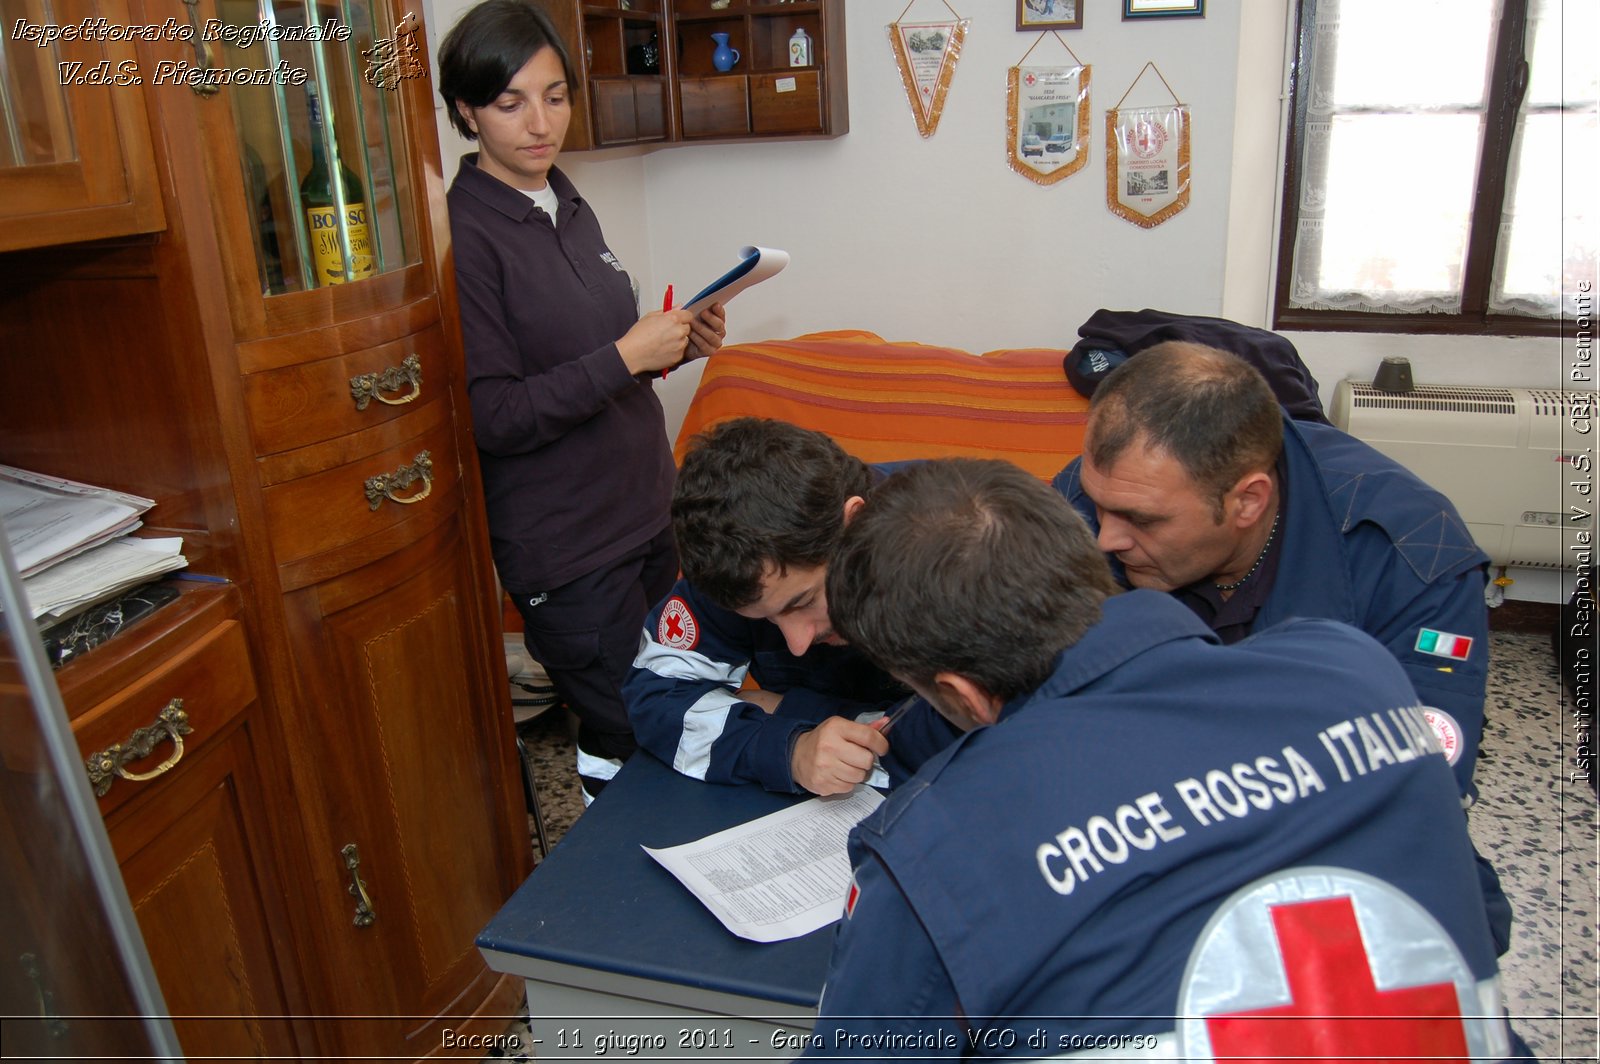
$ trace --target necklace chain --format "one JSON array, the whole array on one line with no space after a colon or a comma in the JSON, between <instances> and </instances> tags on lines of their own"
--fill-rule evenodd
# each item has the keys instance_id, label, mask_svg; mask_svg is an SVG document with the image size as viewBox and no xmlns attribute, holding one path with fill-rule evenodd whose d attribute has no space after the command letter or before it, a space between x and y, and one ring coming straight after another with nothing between
<instances>
[{"instance_id":1,"label":"necklace chain","mask_svg":"<svg viewBox=\"0 0 1600 1064\"><path fill-rule=\"evenodd\" d=\"M1281 510L1275 515L1273 524L1268 537L1254 563L1246 574L1238 581L1228 584L1214 583L1214 587L1219 591L1230 592L1236 590L1253 577L1262 565L1275 538L1281 516Z\"/></svg>"}]
</instances>

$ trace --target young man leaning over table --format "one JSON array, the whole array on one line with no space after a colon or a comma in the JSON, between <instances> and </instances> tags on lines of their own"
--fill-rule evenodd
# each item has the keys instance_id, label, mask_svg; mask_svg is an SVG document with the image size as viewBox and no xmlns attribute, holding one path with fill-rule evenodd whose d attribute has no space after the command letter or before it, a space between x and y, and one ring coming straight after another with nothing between
<instances>
[{"instance_id":1,"label":"young man leaning over table","mask_svg":"<svg viewBox=\"0 0 1600 1064\"><path fill-rule=\"evenodd\" d=\"M780 421L743 418L722 423L695 439L677 475L670 512L684 576L646 619L637 658L623 690L638 743L683 774L716 783L755 782L772 791L826 795L846 792L861 782L884 786L908 775L919 761L951 740L955 733L924 704L907 703L910 692L845 644L830 622L825 587L828 559L865 493L897 466L869 466L845 452L827 436ZM893 754L885 734L893 708L907 709L893 720ZM744 686L748 676L760 689Z\"/></svg>"}]
</instances>

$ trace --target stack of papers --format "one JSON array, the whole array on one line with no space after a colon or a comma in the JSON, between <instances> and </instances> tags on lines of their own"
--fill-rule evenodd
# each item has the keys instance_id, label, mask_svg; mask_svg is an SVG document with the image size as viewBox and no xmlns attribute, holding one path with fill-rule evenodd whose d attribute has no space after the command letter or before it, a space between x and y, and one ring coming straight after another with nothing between
<instances>
[{"instance_id":1,"label":"stack of papers","mask_svg":"<svg viewBox=\"0 0 1600 1064\"><path fill-rule=\"evenodd\" d=\"M185 567L181 538L139 539L128 534L142 526L141 515L154 506L154 500L0 465L0 513L34 619L51 624L166 572Z\"/></svg>"}]
</instances>

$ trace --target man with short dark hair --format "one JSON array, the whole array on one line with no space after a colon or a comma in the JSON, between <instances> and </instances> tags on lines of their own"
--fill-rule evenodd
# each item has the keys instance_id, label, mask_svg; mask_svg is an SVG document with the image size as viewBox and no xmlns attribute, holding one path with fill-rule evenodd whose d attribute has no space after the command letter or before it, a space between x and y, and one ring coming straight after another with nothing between
<instances>
[{"instance_id":1,"label":"man with short dark hair","mask_svg":"<svg viewBox=\"0 0 1600 1064\"><path fill-rule=\"evenodd\" d=\"M639 743L686 775L719 783L756 782L773 791L836 794L869 780L881 786L890 780L879 760L890 751L880 714L907 692L842 642L830 622L824 583L828 562L845 524L872 483L887 475L846 453L827 436L780 421L741 417L721 424L695 439L678 472L670 513L684 576L647 619L634 667L623 689ZM926 712L896 725L897 754L947 742L950 734ZM886 770L898 773L899 760L890 758Z\"/></svg>"},{"instance_id":2,"label":"man with short dark hair","mask_svg":"<svg viewBox=\"0 0 1600 1064\"><path fill-rule=\"evenodd\" d=\"M1370 636L1331 620L1292 620L1230 647L1173 597L1142 589L1120 594L1094 538L1062 497L1008 462L944 459L911 466L870 491L829 565L827 589L838 633L924 697L961 732L853 831L849 848L854 873L807 1054L850 1058L1108 1056L1154 1059L1506 1058L1518 1044L1505 1025L1493 950L1451 772L1402 669Z\"/></svg>"},{"instance_id":3,"label":"man with short dark hair","mask_svg":"<svg viewBox=\"0 0 1600 1064\"><path fill-rule=\"evenodd\" d=\"M1379 640L1404 667L1453 766L1465 806L1477 796L1471 778L1482 731L1487 659L1486 556L1475 544L1452 504L1399 464L1332 426L1289 420L1258 371L1236 356L1197 344L1168 341L1141 352L1106 376L1093 395L1083 454L1058 474L1054 485L1090 523L1121 584L1173 593L1227 644L1291 617L1321 617L1347 622ZM1485 896L1501 953L1509 945L1510 909L1491 866L1480 861Z\"/></svg>"}]
</instances>

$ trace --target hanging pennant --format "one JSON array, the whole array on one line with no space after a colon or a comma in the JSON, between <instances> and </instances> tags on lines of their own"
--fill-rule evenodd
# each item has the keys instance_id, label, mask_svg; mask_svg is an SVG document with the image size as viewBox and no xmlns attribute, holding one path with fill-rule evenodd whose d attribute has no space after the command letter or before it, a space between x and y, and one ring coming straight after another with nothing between
<instances>
[{"instance_id":1,"label":"hanging pennant","mask_svg":"<svg viewBox=\"0 0 1600 1064\"><path fill-rule=\"evenodd\" d=\"M1078 61L1074 52L1061 41L1077 65L1070 67L1016 66L1008 70L1007 129L1008 163L1014 171L1041 185L1051 185L1078 171L1087 163L1090 129L1090 68ZM1039 40L1021 57L1024 63Z\"/></svg>"},{"instance_id":2,"label":"hanging pennant","mask_svg":"<svg viewBox=\"0 0 1600 1064\"><path fill-rule=\"evenodd\" d=\"M946 22L905 23L897 21L888 27L892 46L920 134L926 139L935 132L970 20L963 19L946 3L955 20ZM909 3L901 17L911 8Z\"/></svg>"},{"instance_id":3,"label":"hanging pennant","mask_svg":"<svg viewBox=\"0 0 1600 1064\"><path fill-rule=\"evenodd\" d=\"M1107 157L1106 168L1107 205L1112 213L1144 228L1153 228L1185 209L1190 200L1190 118L1187 106L1179 101L1154 64L1148 62L1134 81L1135 86L1146 69L1154 70L1175 102L1171 105L1125 109L1121 107L1134 85L1106 116Z\"/></svg>"}]
</instances>

